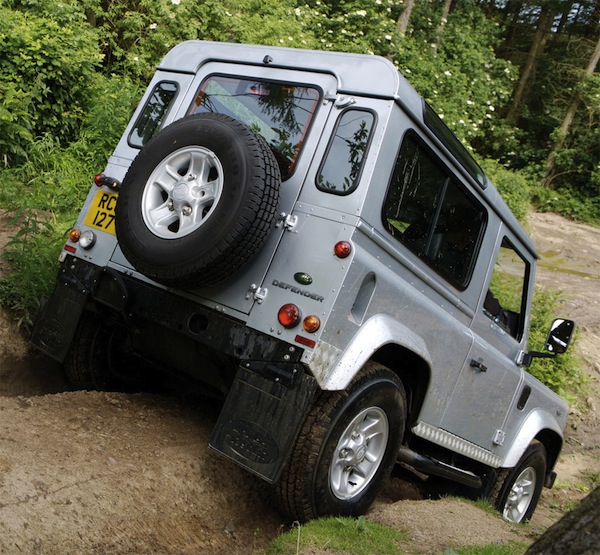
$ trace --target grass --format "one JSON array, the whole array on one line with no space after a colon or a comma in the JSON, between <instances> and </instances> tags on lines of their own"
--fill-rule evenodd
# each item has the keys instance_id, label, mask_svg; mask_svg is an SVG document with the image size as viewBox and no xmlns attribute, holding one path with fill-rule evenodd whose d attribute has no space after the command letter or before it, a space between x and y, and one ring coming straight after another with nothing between
<instances>
[{"instance_id":1,"label":"grass","mask_svg":"<svg viewBox=\"0 0 600 555\"><path fill-rule=\"evenodd\" d=\"M266 551L266 555L292 555L309 554L314 548L324 550L328 553L342 553L349 555L400 555L404 552L399 548L399 543L408 539L405 535L397 531L379 524L367 521L363 516L356 519L336 517L330 517L311 521L303 525L296 523L291 530L279 536L273 540Z\"/></svg>"},{"instance_id":2,"label":"grass","mask_svg":"<svg viewBox=\"0 0 600 555\"><path fill-rule=\"evenodd\" d=\"M303 525L296 522L290 530L273 539L266 550L265 555L311 555L315 553L337 555L412 555L402 544L409 541L407 534L376 523L368 521L363 517L356 518L329 517L311 521ZM477 546L452 546L434 555L522 555L528 547L524 544L510 543L508 544L493 544ZM491 506L483 504L482 509L489 510Z\"/></svg>"}]
</instances>

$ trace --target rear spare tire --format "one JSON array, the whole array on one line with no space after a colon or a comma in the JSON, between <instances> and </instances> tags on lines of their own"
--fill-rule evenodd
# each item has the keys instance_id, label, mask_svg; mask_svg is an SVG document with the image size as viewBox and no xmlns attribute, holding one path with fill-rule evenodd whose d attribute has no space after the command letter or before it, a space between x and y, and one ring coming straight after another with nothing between
<instances>
[{"instance_id":1,"label":"rear spare tire","mask_svg":"<svg viewBox=\"0 0 600 555\"><path fill-rule=\"evenodd\" d=\"M275 223L279 193L280 175L274 156L265 141L242 123L225 115L209 113L185 117L166 127L143 148L132 164L123 181L115 215L116 232L123 254L138 271L154 280L171 286L196 287L216 284L249 262L264 244Z\"/></svg>"}]
</instances>

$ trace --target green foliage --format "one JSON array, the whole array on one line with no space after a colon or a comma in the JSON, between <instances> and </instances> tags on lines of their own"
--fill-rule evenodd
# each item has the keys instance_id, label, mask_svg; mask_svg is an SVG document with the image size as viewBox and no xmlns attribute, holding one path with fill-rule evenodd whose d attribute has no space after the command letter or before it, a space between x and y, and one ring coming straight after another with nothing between
<instances>
[{"instance_id":1,"label":"green foliage","mask_svg":"<svg viewBox=\"0 0 600 555\"><path fill-rule=\"evenodd\" d=\"M497 42L500 29L494 22L486 18L472 2L462 2L451 12L444 30L443 41L436 34L437 25L428 16L431 7L426 3L417 3L414 27L411 34L399 39L394 57L395 63L421 95L428 101L460 139L467 144L472 144L476 139L484 137L486 133L494 133L500 121L500 108L508 102L516 75L516 71L510 62L496 58L493 48Z\"/></svg>"},{"instance_id":2,"label":"green foliage","mask_svg":"<svg viewBox=\"0 0 600 555\"><path fill-rule=\"evenodd\" d=\"M526 175L522 172L509 170L498 162L490 159L481 162L482 167L496 187L503 198L511 210L522 223L526 222L527 213L530 205L533 186Z\"/></svg>"},{"instance_id":3,"label":"green foliage","mask_svg":"<svg viewBox=\"0 0 600 555\"><path fill-rule=\"evenodd\" d=\"M16 310L22 317L23 323L28 327L37 309L39 299L53 285L57 267L57 259L68 232L75 220L89 189L93 176L104 168L107 159L117 142L130 117L132 109L140 91L125 79L97 75L94 80L96 94L90 102L78 139L65 147L61 146L57 138L48 133L30 143L26 151L26 162L15 168L0 169L0 206L16 214L14 221L19 224L19 230L6 247L3 256L11 263L12 273L0 281L0 303Z\"/></svg>"},{"instance_id":4,"label":"green foliage","mask_svg":"<svg viewBox=\"0 0 600 555\"><path fill-rule=\"evenodd\" d=\"M579 362L574 354L573 341L568 352L554 358L545 359L543 358L535 359L528 371L548 387L560 395L572 400L584 382ZM561 293L537 287L534 294L531 315L530 331L528 345L530 351L542 351L552 322L559 311Z\"/></svg>"},{"instance_id":5,"label":"green foliage","mask_svg":"<svg viewBox=\"0 0 600 555\"><path fill-rule=\"evenodd\" d=\"M73 4L48 2L47 6L54 6L51 16L47 13L38 14L0 6L0 82L14 84L0 88L7 101L3 106L11 112L0 117L0 132L4 138L0 144L0 156L18 155L22 157L31 137L49 132L62 142L73 139L81 121L84 112L83 108L89 93L88 85L101 58L93 33Z\"/></svg>"},{"instance_id":6,"label":"green foliage","mask_svg":"<svg viewBox=\"0 0 600 555\"><path fill-rule=\"evenodd\" d=\"M376 523L369 522L363 516L356 519L337 517L331 517L311 521L304 525L297 525L288 532L279 536L272 541L267 550L267 555L292 555L300 553L299 549L326 549L332 553L338 553L342 552L349 555L399 555L403 554L398 545L405 537L400 532Z\"/></svg>"},{"instance_id":7,"label":"green foliage","mask_svg":"<svg viewBox=\"0 0 600 555\"><path fill-rule=\"evenodd\" d=\"M17 88L13 82L0 82L0 98L3 102L0 106L0 156L3 158L2 163L6 166L14 160L23 159L28 144L32 141L33 137L31 131L31 123L26 106L29 94Z\"/></svg>"},{"instance_id":8,"label":"green foliage","mask_svg":"<svg viewBox=\"0 0 600 555\"><path fill-rule=\"evenodd\" d=\"M55 280L58 267L57 258L64 240L64 235L67 228L65 224L50 219L46 214L30 209L26 209L18 212L9 224L19 226L19 230L7 245L4 256L11 265L13 272L0 279L0 303L20 314L20 324L29 329L39 306L41 296L50 292Z\"/></svg>"},{"instance_id":9,"label":"green foliage","mask_svg":"<svg viewBox=\"0 0 600 555\"><path fill-rule=\"evenodd\" d=\"M549 189L539 186L534 188L532 199L537 210L541 212L555 212L570 218L595 225L600 227L600 191L596 191L596 193L585 196L578 190L573 187L567 186L557 189Z\"/></svg>"}]
</instances>

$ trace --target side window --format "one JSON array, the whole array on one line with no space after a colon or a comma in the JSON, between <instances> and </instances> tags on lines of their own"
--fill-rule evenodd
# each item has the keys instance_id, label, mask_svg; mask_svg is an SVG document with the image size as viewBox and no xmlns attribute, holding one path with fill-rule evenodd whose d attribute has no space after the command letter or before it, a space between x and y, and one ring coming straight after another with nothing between
<instances>
[{"instance_id":1,"label":"side window","mask_svg":"<svg viewBox=\"0 0 600 555\"><path fill-rule=\"evenodd\" d=\"M317 177L317 186L320 190L336 194L348 194L355 190L358 184L374 121L374 115L370 112L352 109L342 113L339 118Z\"/></svg>"},{"instance_id":2,"label":"side window","mask_svg":"<svg viewBox=\"0 0 600 555\"><path fill-rule=\"evenodd\" d=\"M172 82L160 82L154 88L129 137L129 145L140 148L146 144L155 134L161 126L165 116L177 92L177 84Z\"/></svg>"},{"instance_id":3,"label":"side window","mask_svg":"<svg viewBox=\"0 0 600 555\"><path fill-rule=\"evenodd\" d=\"M495 265L493 274L483 307L484 313L517 340L521 339L523 334L526 293L525 285L529 275L529 265L518 253L511 243L505 238L502 243Z\"/></svg>"},{"instance_id":4,"label":"side window","mask_svg":"<svg viewBox=\"0 0 600 555\"><path fill-rule=\"evenodd\" d=\"M387 229L394 237L431 266L438 273L459 289L466 288L470 280L487 220L486 211L464 188L451 178L446 171L426 149L409 134L402 145L384 205L383 221Z\"/></svg>"}]
</instances>

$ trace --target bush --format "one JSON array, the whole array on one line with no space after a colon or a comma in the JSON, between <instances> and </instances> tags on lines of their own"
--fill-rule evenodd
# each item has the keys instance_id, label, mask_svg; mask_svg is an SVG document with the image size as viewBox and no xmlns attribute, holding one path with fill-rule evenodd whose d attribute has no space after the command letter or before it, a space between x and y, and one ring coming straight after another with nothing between
<instances>
[{"instance_id":1,"label":"bush","mask_svg":"<svg viewBox=\"0 0 600 555\"><path fill-rule=\"evenodd\" d=\"M73 224L89 190L94 175L101 171L124 129L140 92L137 87L125 79L109 78L97 75L94 80L96 93L88 107L79 138L66 147L61 147L59 140L48 132L29 145L26 151L26 162L18 167L0 170L0 205L15 214L12 224L19 225L19 230L8 244L2 256L10 262L12 273L0 280L0 303L17 311L24 325L29 326L38 307L40 297L48 292L53 285L57 269L57 260L67 234Z\"/></svg>"},{"instance_id":2,"label":"bush","mask_svg":"<svg viewBox=\"0 0 600 555\"><path fill-rule=\"evenodd\" d=\"M64 5L62 10L57 9L51 17L0 7L0 82L14 85L2 85L8 103L3 105L7 111L0 119L0 136L4 137L0 144L0 155L13 163L23 156L32 136L52 133L62 144L74 138L84 115L83 107L89 94L88 86L101 59L93 31L85 23L82 16L70 5Z\"/></svg>"},{"instance_id":3,"label":"bush","mask_svg":"<svg viewBox=\"0 0 600 555\"><path fill-rule=\"evenodd\" d=\"M527 177L521 172L509 170L494 160L487 159L481 162L482 167L496 187L503 198L511 210L521 223L525 223L528 210L530 206L532 190L532 186Z\"/></svg>"},{"instance_id":4,"label":"bush","mask_svg":"<svg viewBox=\"0 0 600 555\"><path fill-rule=\"evenodd\" d=\"M536 358L530 367L529 372L552 390L572 401L585 381L581 372L580 362L575 355L572 342L570 349L565 353L554 358ZM538 351L543 349L547 334L558 311L559 300L561 293L537 287L534 294L532 308L529 341L529 350Z\"/></svg>"}]
</instances>

